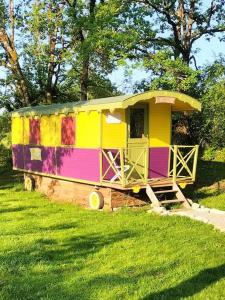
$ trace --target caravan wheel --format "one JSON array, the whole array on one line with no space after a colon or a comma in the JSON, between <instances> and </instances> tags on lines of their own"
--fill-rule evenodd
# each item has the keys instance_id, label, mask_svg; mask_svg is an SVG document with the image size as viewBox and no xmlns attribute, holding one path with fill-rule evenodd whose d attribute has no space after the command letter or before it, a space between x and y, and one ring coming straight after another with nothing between
<instances>
[{"instance_id":1,"label":"caravan wheel","mask_svg":"<svg viewBox=\"0 0 225 300\"><path fill-rule=\"evenodd\" d=\"M24 186L25 190L29 191L33 191L35 187L35 182L33 178L29 176L26 176L24 180Z\"/></svg>"},{"instance_id":2,"label":"caravan wheel","mask_svg":"<svg viewBox=\"0 0 225 300\"><path fill-rule=\"evenodd\" d=\"M98 191L94 191L90 193L88 200L89 207L94 210L98 210L103 208L104 206L104 199L103 194Z\"/></svg>"}]
</instances>

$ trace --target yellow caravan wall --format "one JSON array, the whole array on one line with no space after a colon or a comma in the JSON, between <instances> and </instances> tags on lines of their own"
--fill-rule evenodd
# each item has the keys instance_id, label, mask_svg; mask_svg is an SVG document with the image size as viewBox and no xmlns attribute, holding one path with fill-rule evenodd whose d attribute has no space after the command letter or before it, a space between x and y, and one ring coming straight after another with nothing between
<instances>
[{"instance_id":1,"label":"yellow caravan wall","mask_svg":"<svg viewBox=\"0 0 225 300\"><path fill-rule=\"evenodd\" d=\"M76 119L76 131L75 147L80 148L97 148L101 146L101 135L102 137L102 148L118 148L127 146L127 126L125 120L125 110L116 110L117 115L119 113L121 117L121 123L115 124L106 122L106 117L109 112L102 112L102 125L101 123L101 115L98 111L86 112L80 112L77 114L68 114ZM166 147L170 145L171 131L171 106L167 104L152 104L149 105L149 147ZM46 146L61 146L61 120L63 116L61 113L60 115L40 116L41 132L41 145ZM12 117L12 144L29 144L29 121L30 117ZM100 132L102 126L102 133Z\"/></svg>"},{"instance_id":2,"label":"yellow caravan wall","mask_svg":"<svg viewBox=\"0 0 225 300\"><path fill-rule=\"evenodd\" d=\"M125 122L125 110L116 110L116 114L120 114L121 118L121 123L115 124L111 123L107 123L106 119L109 112L103 112L102 117L102 147L105 148L115 148L126 147L126 136L127 126Z\"/></svg>"},{"instance_id":3,"label":"yellow caravan wall","mask_svg":"<svg viewBox=\"0 0 225 300\"><path fill-rule=\"evenodd\" d=\"M76 122L75 135L76 133L75 147L84 148L95 148L100 147L100 113L94 111L89 113L83 112L78 113L80 114L67 114L75 118ZM41 135L40 144L47 147L48 146L57 147L62 146L61 141L61 120L65 115L61 114L59 115L48 115L40 117L40 131ZM27 117L19 118L12 118L12 140L13 144L29 144L29 119L32 117Z\"/></svg>"},{"instance_id":4,"label":"yellow caravan wall","mask_svg":"<svg viewBox=\"0 0 225 300\"><path fill-rule=\"evenodd\" d=\"M23 118L21 117L13 117L12 120L12 144L23 144Z\"/></svg>"},{"instance_id":5,"label":"yellow caravan wall","mask_svg":"<svg viewBox=\"0 0 225 300\"><path fill-rule=\"evenodd\" d=\"M76 116L76 147L81 148L95 148L100 147L100 113L96 111L93 111L88 113L86 112L79 112Z\"/></svg>"},{"instance_id":6,"label":"yellow caravan wall","mask_svg":"<svg viewBox=\"0 0 225 300\"><path fill-rule=\"evenodd\" d=\"M171 106L167 104L156 104L152 103L150 104L149 115L149 146L152 147L165 147L170 145L171 133Z\"/></svg>"},{"instance_id":7,"label":"yellow caravan wall","mask_svg":"<svg viewBox=\"0 0 225 300\"><path fill-rule=\"evenodd\" d=\"M61 126L60 128L61 120L61 116L51 115L47 116L42 116L40 119L40 129L41 135L40 142L41 140L41 145L46 146L60 146L61 140Z\"/></svg>"},{"instance_id":8,"label":"yellow caravan wall","mask_svg":"<svg viewBox=\"0 0 225 300\"><path fill-rule=\"evenodd\" d=\"M71 113L67 115L75 118L75 147L80 148L93 148L100 147L100 114L95 111L88 113L84 112L80 112L77 114ZM55 146L57 147L62 146L61 141L61 125L62 119L66 115L61 114L57 115L45 116L41 117L41 145L46 146Z\"/></svg>"}]
</instances>

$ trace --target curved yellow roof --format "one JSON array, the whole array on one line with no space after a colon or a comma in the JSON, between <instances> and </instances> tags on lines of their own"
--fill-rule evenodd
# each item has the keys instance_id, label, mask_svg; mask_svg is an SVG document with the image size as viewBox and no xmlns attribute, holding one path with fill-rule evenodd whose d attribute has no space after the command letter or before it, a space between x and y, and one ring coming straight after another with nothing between
<instances>
[{"instance_id":1,"label":"curved yellow roof","mask_svg":"<svg viewBox=\"0 0 225 300\"><path fill-rule=\"evenodd\" d=\"M184 111L188 110L189 111L196 110L201 111L201 103L195 99L194 98L182 93L171 91L167 91L163 90L165 91L149 91L131 96L124 101L124 108L131 106L141 101L154 101L157 97L164 98L169 98L174 99L174 103L172 105L171 103L172 109L172 111Z\"/></svg>"},{"instance_id":2,"label":"curved yellow roof","mask_svg":"<svg viewBox=\"0 0 225 300\"><path fill-rule=\"evenodd\" d=\"M131 95L116 96L114 97L96 99L88 101L78 102L72 102L56 104L48 105L43 105L32 107L28 107L20 109L12 113L12 116L33 115L49 115L57 113L64 113L84 111L97 111L108 110L113 111L116 109L126 109L127 107L132 106L139 102L149 102L154 101L158 103L157 100L159 97L162 104L165 98L165 103L170 103L172 111L192 111L194 110L201 111L201 103L195 99L185 94L177 92L163 90L163 91L157 90L159 91L149 91L142 93Z\"/></svg>"}]
</instances>

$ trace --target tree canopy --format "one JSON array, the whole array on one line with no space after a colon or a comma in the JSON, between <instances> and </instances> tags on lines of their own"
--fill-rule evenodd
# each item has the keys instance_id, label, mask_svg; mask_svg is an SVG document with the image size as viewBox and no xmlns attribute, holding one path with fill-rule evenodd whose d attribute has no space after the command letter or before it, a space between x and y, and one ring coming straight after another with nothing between
<instances>
[{"instance_id":1,"label":"tree canopy","mask_svg":"<svg viewBox=\"0 0 225 300\"><path fill-rule=\"evenodd\" d=\"M87 100L92 98L109 96L121 93L111 82L108 75L112 73L118 66L130 66L134 68L143 67L149 75L142 81L137 81L132 91L141 91L151 89L165 89L181 91L197 98L203 102L203 111L201 115L186 118L184 122L190 130L195 125L195 136L188 136L194 141L221 147L225 146L224 130L225 117L220 108L224 108L224 83L225 65L223 56L217 58L211 65L199 66L196 60L196 42L200 39L210 39L216 36L223 44L225 35L225 1L177 0L169 1L159 0L27 0L8 1L0 0L0 69L4 77L0 79L0 106L10 111L18 107L68 101Z\"/></svg>"}]
</instances>

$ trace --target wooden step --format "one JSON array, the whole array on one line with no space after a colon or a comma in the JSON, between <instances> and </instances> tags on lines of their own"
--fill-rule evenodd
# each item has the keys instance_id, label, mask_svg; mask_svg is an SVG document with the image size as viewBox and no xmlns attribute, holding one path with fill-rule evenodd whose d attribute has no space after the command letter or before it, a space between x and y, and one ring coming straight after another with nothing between
<instances>
[{"instance_id":1,"label":"wooden step","mask_svg":"<svg viewBox=\"0 0 225 300\"><path fill-rule=\"evenodd\" d=\"M154 191L155 194L159 194L168 193L174 193L178 191L176 190L162 190L158 191Z\"/></svg>"},{"instance_id":2,"label":"wooden step","mask_svg":"<svg viewBox=\"0 0 225 300\"><path fill-rule=\"evenodd\" d=\"M189 208L190 206L190 204L185 197L181 191L179 187L175 182L172 186L168 184L167 186L161 186L164 187L168 187L166 188L168 189L155 191L149 184L146 187L146 193L148 196L151 202L153 207L159 207L164 204L169 204L182 203L185 207ZM176 199L168 200L161 200L157 198L157 194L165 194L168 193L175 193L177 194L173 197L177 197Z\"/></svg>"},{"instance_id":3,"label":"wooden step","mask_svg":"<svg viewBox=\"0 0 225 300\"><path fill-rule=\"evenodd\" d=\"M183 200L173 199L171 200L166 200L160 201L161 204L165 204L176 203L180 203L185 202Z\"/></svg>"}]
</instances>

